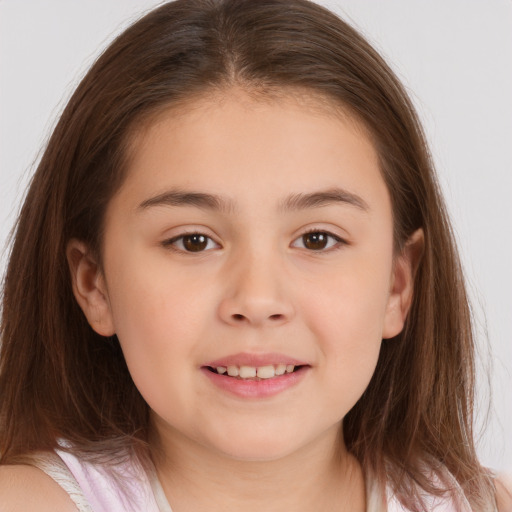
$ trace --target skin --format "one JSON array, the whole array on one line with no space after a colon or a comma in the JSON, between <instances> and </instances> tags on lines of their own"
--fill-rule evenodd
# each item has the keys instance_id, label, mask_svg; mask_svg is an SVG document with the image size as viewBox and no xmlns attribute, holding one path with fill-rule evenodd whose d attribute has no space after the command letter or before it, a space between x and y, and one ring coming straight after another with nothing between
<instances>
[{"instance_id":1,"label":"skin","mask_svg":"<svg viewBox=\"0 0 512 512\"><path fill-rule=\"evenodd\" d=\"M66 492L53 480L38 468L25 465L14 465L12 466L0 466L0 512L24 512L35 509L39 512L76 512L76 507Z\"/></svg>"},{"instance_id":2,"label":"skin","mask_svg":"<svg viewBox=\"0 0 512 512\"><path fill-rule=\"evenodd\" d=\"M495 480L497 505L499 512L508 512L512 510L512 474L504 475L501 475Z\"/></svg>"},{"instance_id":3,"label":"skin","mask_svg":"<svg viewBox=\"0 0 512 512\"><path fill-rule=\"evenodd\" d=\"M288 510L365 511L364 481L360 466L347 452L339 435L343 417L360 396L373 373L381 341L400 332L412 298L412 282L423 244L422 232L414 233L402 254L393 255L391 205L378 168L375 152L363 129L354 120L318 99L292 96L257 101L236 90L219 97L201 100L178 111L166 112L137 138L127 180L109 206L101 266L82 242L73 239L67 247L75 294L93 329L106 336L117 332L135 382L152 408L152 447L159 477L174 511ZM214 390L197 368L206 361L241 351L253 353L276 351L306 360L312 367L297 387L265 400L241 400ZM36 467L0 466L0 512L33 510L69 512L77 509L61 487ZM143 202L175 188L225 195L233 204L225 212L186 206L139 207ZM334 201L321 207L284 211L278 207L291 193L304 194L337 187L358 195L366 208ZM204 253L186 254L178 237L185 228L213 237ZM345 244L329 239L327 250L308 251L302 234L310 228L335 234ZM511 482L496 479L498 509L502 512L512 508Z\"/></svg>"},{"instance_id":4,"label":"skin","mask_svg":"<svg viewBox=\"0 0 512 512\"><path fill-rule=\"evenodd\" d=\"M101 266L80 241L71 241L68 252L76 297L93 328L102 335L117 334L134 381L151 408L156 469L173 510L296 510L365 510L364 483L360 466L347 452L339 436L342 421L368 385L375 368L382 340L400 333L411 301L413 277L422 244L422 232L415 233L401 255L393 253L393 220L389 194L379 170L377 155L369 138L356 120L314 97L291 95L277 99L255 99L237 89L162 114L137 138L125 182L110 203L107 211ZM309 367L296 385L270 398L247 399L231 395L213 385L201 369L207 362L241 352L252 354L278 353L301 360ZM222 199L222 208L217 204L170 204L161 198L172 191L213 195ZM289 199L329 191L329 198L314 206ZM191 232L207 236L204 250L187 252ZM323 234L326 247L311 249L310 231ZM346 194L333 200L334 190Z\"/></svg>"}]
</instances>

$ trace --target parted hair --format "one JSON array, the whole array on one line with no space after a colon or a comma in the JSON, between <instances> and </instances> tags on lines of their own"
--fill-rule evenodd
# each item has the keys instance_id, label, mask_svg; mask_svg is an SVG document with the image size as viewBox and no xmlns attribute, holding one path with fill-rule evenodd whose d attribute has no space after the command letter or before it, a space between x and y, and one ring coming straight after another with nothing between
<instances>
[{"instance_id":1,"label":"parted hair","mask_svg":"<svg viewBox=\"0 0 512 512\"><path fill-rule=\"evenodd\" d=\"M65 251L71 238L83 240L100 260L105 209L124 179L132 140L138 129L165 109L213 91L229 91L235 86L260 94L300 90L333 101L364 124L377 151L382 175L388 187L393 207L395 251L401 251L412 232L422 227L426 242L415 278L413 302L402 333L383 342L376 370L364 394L344 419L342 434L349 451L383 483L389 481L404 504L412 510L421 510L419 491L442 492L442 467L453 475L476 511L491 501L494 489L485 469L478 462L474 446L473 417L475 360L471 318L460 262L426 142L416 112L402 85L382 58L357 31L327 9L305 0L179 0L167 3L144 16L113 41L81 81L59 119L33 177L12 236L8 266L3 282L0 367L0 463L14 463L31 452L55 449L58 439L67 439L72 449L87 458L101 452L113 461L124 450L148 459L149 409L131 379L116 337L102 338L88 324L73 295Z\"/></svg>"}]
</instances>

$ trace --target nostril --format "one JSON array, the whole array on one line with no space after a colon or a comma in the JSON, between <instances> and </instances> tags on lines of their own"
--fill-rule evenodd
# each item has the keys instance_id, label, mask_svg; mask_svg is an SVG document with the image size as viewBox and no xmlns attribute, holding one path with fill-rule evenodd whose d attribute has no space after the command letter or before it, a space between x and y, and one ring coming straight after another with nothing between
<instances>
[{"instance_id":1,"label":"nostril","mask_svg":"<svg viewBox=\"0 0 512 512\"><path fill-rule=\"evenodd\" d=\"M271 320L279 320L283 319L283 315L281 314L272 314L274 315L270 315L269 318Z\"/></svg>"},{"instance_id":2,"label":"nostril","mask_svg":"<svg viewBox=\"0 0 512 512\"><path fill-rule=\"evenodd\" d=\"M233 314L233 319L239 322L244 320L245 317L241 314Z\"/></svg>"}]
</instances>

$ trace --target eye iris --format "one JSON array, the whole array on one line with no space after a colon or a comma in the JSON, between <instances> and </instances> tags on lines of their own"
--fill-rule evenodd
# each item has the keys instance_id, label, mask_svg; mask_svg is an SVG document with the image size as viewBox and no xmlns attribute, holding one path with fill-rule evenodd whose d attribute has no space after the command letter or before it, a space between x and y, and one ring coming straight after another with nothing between
<instances>
[{"instance_id":1,"label":"eye iris","mask_svg":"<svg viewBox=\"0 0 512 512\"><path fill-rule=\"evenodd\" d=\"M324 249L327 245L328 241L328 237L325 233L317 232L309 233L303 235L303 240L304 246L308 249L315 250L319 250Z\"/></svg>"},{"instance_id":2,"label":"eye iris","mask_svg":"<svg viewBox=\"0 0 512 512\"><path fill-rule=\"evenodd\" d=\"M198 252L203 250L207 247L208 241L207 237L203 235L197 234L193 234L191 235L187 235L183 237L183 245L186 250L192 252Z\"/></svg>"}]
</instances>

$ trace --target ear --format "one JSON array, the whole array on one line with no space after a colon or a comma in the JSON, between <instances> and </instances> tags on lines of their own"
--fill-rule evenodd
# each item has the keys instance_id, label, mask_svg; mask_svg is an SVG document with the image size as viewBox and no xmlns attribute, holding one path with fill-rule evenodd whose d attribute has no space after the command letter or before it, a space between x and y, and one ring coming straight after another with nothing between
<instances>
[{"instance_id":1,"label":"ear","mask_svg":"<svg viewBox=\"0 0 512 512\"><path fill-rule=\"evenodd\" d=\"M394 337L402 331L409 310L412 303L415 275L423 254L424 246L424 234L421 228L413 233L407 241L401 253L395 257L394 266L391 281L391 286L385 316L382 337L385 339Z\"/></svg>"},{"instance_id":2,"label":"ear","mask_svg":"<svg viewBox=\"0 0 512 512\"><path fill-rule=\"evenodd\" d=\"M108 295L104 278L97 263L84 243L73 238L68 244L66 253L68 262L70 268L73 292L78 303L92 328L99 334L105 336L112 336L115 332Z\"/></svg>"}]
</instances>

